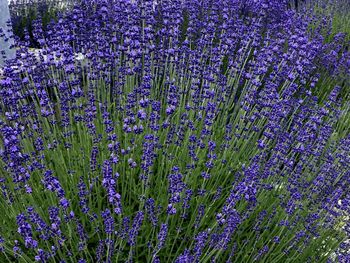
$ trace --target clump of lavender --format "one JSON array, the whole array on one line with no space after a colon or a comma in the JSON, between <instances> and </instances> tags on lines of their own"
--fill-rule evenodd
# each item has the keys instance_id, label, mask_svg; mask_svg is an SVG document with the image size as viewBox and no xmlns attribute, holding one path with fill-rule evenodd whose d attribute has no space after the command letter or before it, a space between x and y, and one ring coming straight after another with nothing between
<instances>
[{"instance_id":1,"label":"clump of lavender","mask_svg":"<svg viewBox=\"0 0 350 263\"><path fill-rule=\"evenodd\" d=\"M309 34L310 20L288 8L288 1L190 1L165 1L83 0L44 29L37 20L34 32L42 49L36 52L30 50L25 42L17 41L17 59L6 63L0 81L0 203L3 213L0 225L0 261L85 262L284 262L287 257L293 262L346 261L349 235L346 219L349 212L350 152L350 134L342 122L349 111L340 82L328 92L319 92L318 85L323 84L322 75L332 76L348 68L349 54L342 48L335 50L339 42L325 43L323 38Z\"/></svg>"}]
</instances>

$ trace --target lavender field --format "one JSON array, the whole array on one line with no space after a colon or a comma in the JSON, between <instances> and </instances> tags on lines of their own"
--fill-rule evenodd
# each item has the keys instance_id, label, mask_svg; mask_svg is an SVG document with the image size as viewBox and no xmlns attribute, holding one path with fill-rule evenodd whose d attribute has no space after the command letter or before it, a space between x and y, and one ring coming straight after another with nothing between
<instances>
[{"instance_id":1,"label":"lavender field","mask_svg":"<svg viewBox=\"0 0 350 263\"><path fill-rule=\"evenodd\" d=\"M0 38L14 42L15 58L7 58L0 71L0 262L55 262L59 263L132 262L219 263L223 262L310 263L350 263L350 3L346 0L329 1L249 0L77 0L63 6L52 1L34 1L32 7L19 1L10 3L11 22L14 34L9 38L0 30Z\"/></svg>"}]
</instances>

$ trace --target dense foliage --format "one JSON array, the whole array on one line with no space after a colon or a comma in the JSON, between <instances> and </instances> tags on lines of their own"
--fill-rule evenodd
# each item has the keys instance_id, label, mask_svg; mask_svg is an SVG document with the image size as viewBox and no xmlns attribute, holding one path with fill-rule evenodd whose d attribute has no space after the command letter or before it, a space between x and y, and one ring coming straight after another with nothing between
<instances>
[{"instance_id":1,"label":"dense foliage","mask_svg":"<svg viewBox=\"0 0 350 263\"><path fill-rule=\"evenodd\" d=\"M41 50L31 51L28 36L18 42L17 58L4 66L0 82L0 206L2 213L0 224L0 262L197 262L349 262L348 244L350 201L350 155L349 110L345 84L349 75L350 55L343 46L346 35L338 34L328 41L324 38L325 25L289 9L289 1L274 0L262 1L238 0L199 1L187 0L142 1L114 0L83 0L71 10L61 14L43 30L41 19L34 20L32 34Z\"/></svg>"},{"instance_id":2,"label":"dense foliage","mask_svg":"<svg viewBox=\"0 0 350 263\"><path fill-rule=\"evenodd\" d=\"M52 20L57 20L58 13L62 12L68 8L72 7L73 2L70 0L59 1L55 0L9 0L9 7L11 15L11 19L13 34L18 37L23 41L26 36L29 43L32 48L39 47L36 39L33 35L33 29L35 20L39 18L41 19L42 26L45 31L47 26Z\"/></svg>"}]
</instances>

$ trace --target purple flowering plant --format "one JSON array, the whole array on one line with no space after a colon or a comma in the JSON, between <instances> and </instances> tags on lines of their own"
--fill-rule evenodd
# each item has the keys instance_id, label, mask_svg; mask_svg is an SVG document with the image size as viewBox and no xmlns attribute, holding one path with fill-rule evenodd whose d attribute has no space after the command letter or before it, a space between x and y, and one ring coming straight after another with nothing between
<instances>
[{"instance_id":1,"label":"purple flowering plant","mask_svg":"<svg viewBox=\"0 0 350 263\"><path fill-rule=\"evenodd\" d=\"M81 0L71 9L62 13L43 30L41 19L35 20L33 34L41 49L33 51L27 38L16 41L17 59L7 61L0 77L0 206L2 213L0 227L0 262L287 262L349 262L349 224L347 220L350 210L350 158L349 109L346 78L349 72L350 54L341 46L343 42L336 38L327 42L321 33L328 24L315 25L313 20L289 8L288 1L219 0L215 1L174 0L170 1Z\"/></svg>"}]
</instances>

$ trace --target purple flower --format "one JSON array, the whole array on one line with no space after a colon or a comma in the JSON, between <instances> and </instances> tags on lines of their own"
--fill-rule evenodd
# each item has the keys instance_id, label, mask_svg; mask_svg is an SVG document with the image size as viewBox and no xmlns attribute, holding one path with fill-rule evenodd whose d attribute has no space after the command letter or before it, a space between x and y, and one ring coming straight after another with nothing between
<instances>
[{"instance_id":1,"label":"purple flower","mask_svg":"<svg viewBox=\"0 0 350 263\"><path fill-rule=\"evenodd\" d=\"M161 224L160 230L158 234L158 240L157 249L160 250L164 245L165 244L168 233L168 225L166 224Z\"/></svg>"},{"instance_id":2,"label":"purple flower","mask_svg":"<svg viewBox=\"0 0 350 263\"><path fill-rule=\"evenodd\" d=\"M114 224L114 220L111 213L109 209L105 209L101 214L102 217L104 221L104 229L106 234L109 235L113 234L114 232L114 228L115 228Z\"/></svg>"},{"instance_id":3,"label":"purple flower","mask_svg":"<svg viewBox=\"0 0 350 263\"><path fill-rule=\"evenodd\" d=\"M152 198L148 198L145 204L145 208L146 210L147 216L149 220L152 224L154 227L158 225L158 217L155 210L155 200Z\"/></svg>"},{"instance_id":4,"label":"purple flower","mask_svg":"<svg viewBox=\"0 0 350 263\"><path fill-rule=\"evenodd\" d=\"M129 231L129 237L128 242L130 246L135 246L136 244L136 239L138 235L138 233L142 225L144 217L144 215L142 211L138 211L136 215L133 222L131 229Z\"/></svg>"},{"instance_id":5,"label":"purple flower","mask_svg":"<svg viewBox=\"0 0 350 263\"><path fill-rule=\"evenodd\" d=\"M112 204L114 207L114 211L117 215L122 213L121 200L121 195L115 191L116 185L116 180L118 179L119 175L118 173L113 174L112 167L110 161L105 161L102 169L103 175L103 179L102 184L105 189L106 189L108 196L108 202Z\"/></svg>"},{"instance_id":6,"label":"purple flower","mask_svg":"<svg viewBox=\"0 0 350 263\"><path fill-rule=\"evenodd\" d=\"M23 214L19 214L16 218L17 223L18 227L17 231L24 239L26 248L35 248L38 246L38 242L34 239L33 238L32 232L32 228L30 224L26 222L27 219L25 215Z\"/></svg>"}]
</instances>

